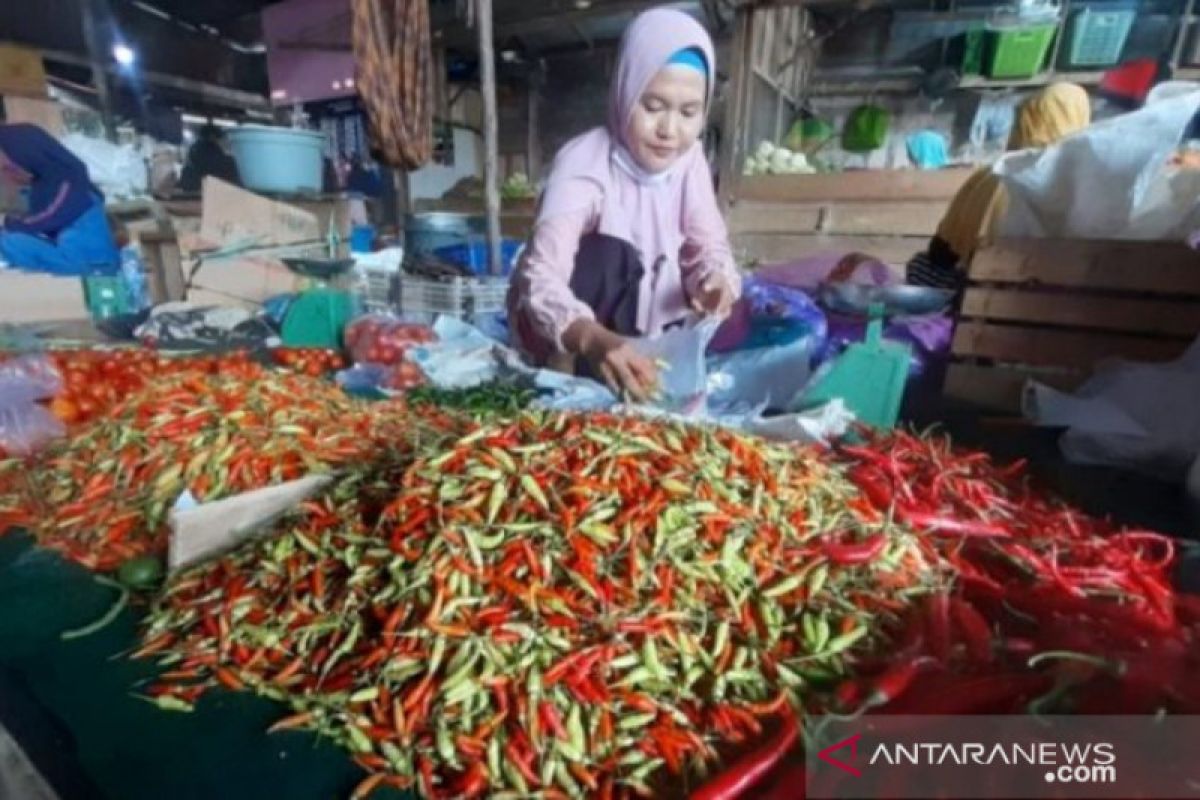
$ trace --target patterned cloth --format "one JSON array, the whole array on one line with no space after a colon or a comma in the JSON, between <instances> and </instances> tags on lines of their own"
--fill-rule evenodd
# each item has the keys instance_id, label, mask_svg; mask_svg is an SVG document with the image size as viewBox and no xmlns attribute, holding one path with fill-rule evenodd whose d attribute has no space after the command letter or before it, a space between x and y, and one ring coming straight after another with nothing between
<instances>
[{"instance_id":1,"label":"patterned cloth","mask_svg":"<svg viewBox=\"0 0 1200 800\"><path fill-rule=\"evenodd\" d=\"M432 60L427 0L351 0L353 47L357 65L356 87L367 109L372 142L380 160L391 166L413 171L429 162L433 149L432 124Z\"/></svg>"}]
</instances>

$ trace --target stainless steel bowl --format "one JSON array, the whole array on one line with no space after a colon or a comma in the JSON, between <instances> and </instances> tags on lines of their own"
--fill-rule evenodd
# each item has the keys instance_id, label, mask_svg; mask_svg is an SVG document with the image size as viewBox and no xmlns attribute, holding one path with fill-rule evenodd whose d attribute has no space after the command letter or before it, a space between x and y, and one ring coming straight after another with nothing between
<instances>
[{"instance_id":1,"label":"stainless steel bowl","mask_svg":"<svg viewBox=\"0 0 1200 800\"><path fill-rule=\"evenodd\" d=\"M954 296L954 291L913 285L873 286L839 282L822 284L820 295L821 303L828 309L837 313L850 314L868 314L872 305L882 304L886 315L910 316L934 313L945 310L950 304Z\"/></svg>"}]
</instances>

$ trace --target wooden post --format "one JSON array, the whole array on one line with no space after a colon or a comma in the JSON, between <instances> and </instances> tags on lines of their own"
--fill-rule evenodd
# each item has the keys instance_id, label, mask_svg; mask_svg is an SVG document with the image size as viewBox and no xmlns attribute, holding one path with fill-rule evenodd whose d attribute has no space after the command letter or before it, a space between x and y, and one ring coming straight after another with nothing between
<instances>
[{"instance_id":1,"label":"wooden post","mask_svg":"<svg viewBox=\"0 0 1200 800\"><path fill-rule=\"evenodd\" d=\"M753 55L754 7L738 6L736 10L733 39L730 51L730 76L728 81L719 160L720 184L719 201L726 212L736 195L736 188L741 178L742 164L745 156L744 147L745 128L748 124L747 99L750 81L753 80L752 60Z\"/></svg>"},{"instance_id":2,"label":"wooden post","mask_svg":"<svg viewBox=\"0 0 1200 800\"><path fill-rule=\"evenodd\" d=\"M84 0L82 11L82 31L85 44L88 50L93 84L95 88L106 137L110 141L115 143L117 139L116 128L113 113L106 66L107 56L98 23L100 12L97 0Z\"/></svg>"},{"instance_id":3,"label":"wooden post","mask_svg":"<svg viewBox=\"0 0 1200 800\"><path fill-rule=\"evenodd\" d=\"M485 148L484 169L485 201L490 274L499 276L502 272L500 214L500 199L497 175L498 161L498 130L492 12L492 0L475 0L484 119L483 131Z\"/></svg>"},{"instance_id":4,"label":"wooden post","mask_svg":"<svg viewBox=\"0 0 1200 800\"><path fill-rule=\"evenodd\" d=\"M530 182L536 184L539 178L541 166L540 122L539 115L541 86L543 82L544 70L539 66L533 73L527 89L528 95L526 158L526 169Z\"/></svg>"}]
</instances>

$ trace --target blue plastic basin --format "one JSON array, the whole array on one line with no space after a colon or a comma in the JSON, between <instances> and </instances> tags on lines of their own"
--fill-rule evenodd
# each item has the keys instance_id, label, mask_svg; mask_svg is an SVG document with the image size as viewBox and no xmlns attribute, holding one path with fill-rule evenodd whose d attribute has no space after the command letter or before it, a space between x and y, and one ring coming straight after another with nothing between
<instances>
[{"instance_id":1,"label":"blue plastic basin","mask_svg":"<svg viewBox=\"0 0 1200 800\"><path fill-rule=\"evenodd\" d=\"M244 187L255 191L285 193L320 192L322 185L325 136L318 132L276 127L246 125L229 131L227 135Z\"/></svg>"}]
</instances>

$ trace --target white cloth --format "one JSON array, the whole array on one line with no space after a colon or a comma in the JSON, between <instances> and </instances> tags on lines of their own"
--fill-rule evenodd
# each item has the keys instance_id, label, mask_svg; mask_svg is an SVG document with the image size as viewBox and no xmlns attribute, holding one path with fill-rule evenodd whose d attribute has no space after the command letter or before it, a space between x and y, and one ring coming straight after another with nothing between
<instances>
[{"instance_id":1,"label":"white cloth","mask_svg":"<svg viewBox=\"0 0 1200 800\"><path fill-rule=\"evenodd\" d=\"M1059 442L1064 456L1071 462L1125 467L1181 484L1200 452L1200 338L1175 362L1159 364L1117 361L1103 367L1071 396L1036 383L1027 387L1024 402L1025 415L1039 425L1069 428Z\"/></svg>"}]
</instances>

